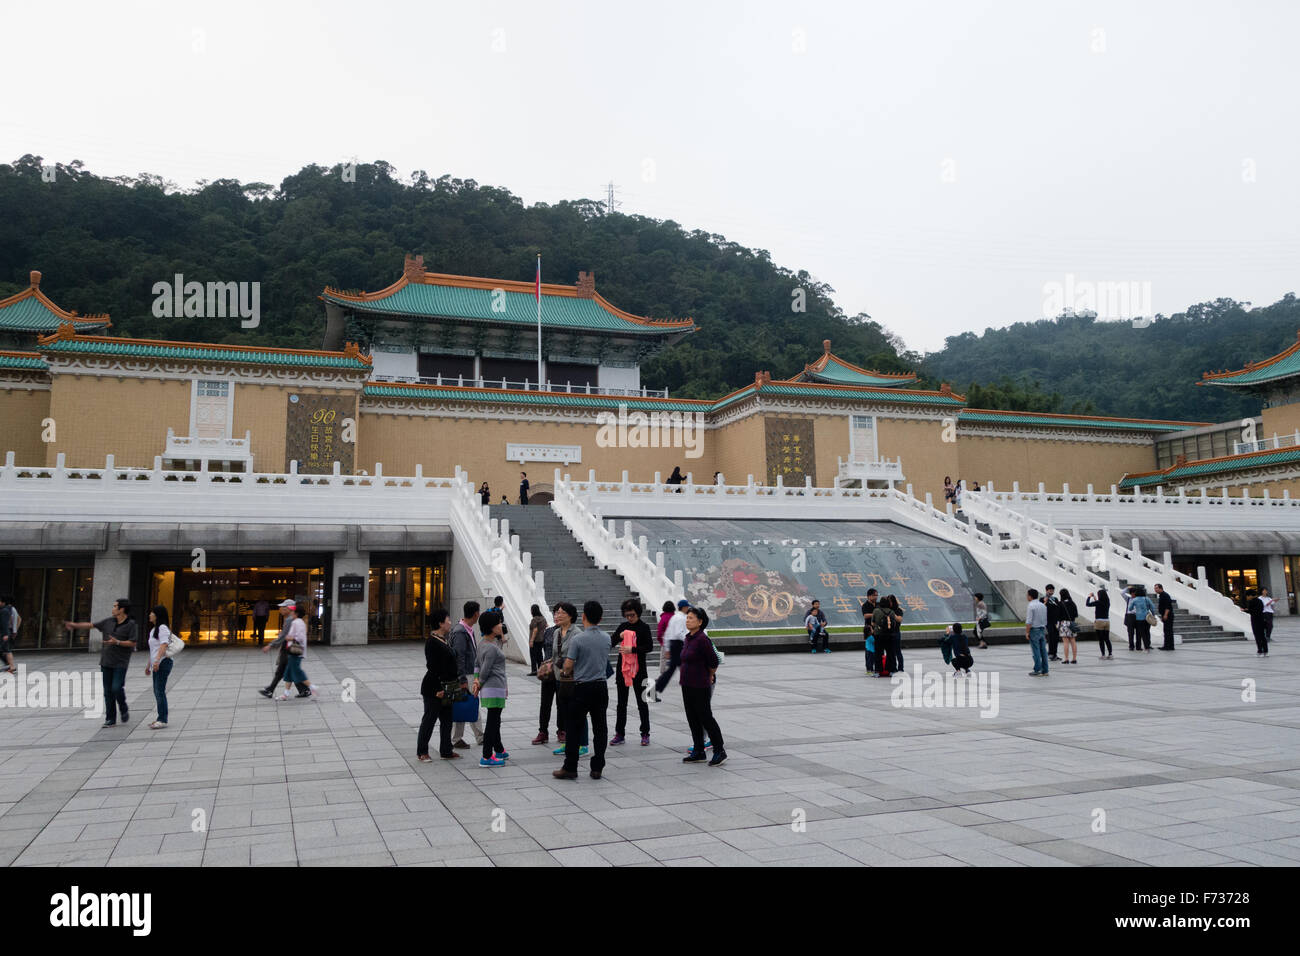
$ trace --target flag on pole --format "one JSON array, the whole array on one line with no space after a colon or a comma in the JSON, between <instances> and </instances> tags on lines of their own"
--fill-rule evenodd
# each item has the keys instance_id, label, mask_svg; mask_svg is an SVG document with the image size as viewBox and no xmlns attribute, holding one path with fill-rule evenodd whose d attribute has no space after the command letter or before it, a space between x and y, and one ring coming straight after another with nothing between
<instances>
[{"instance_id":1,"label":"flag on pole","mask_svg":"<svg viewBox=\"0 0 1300 956\"><path fill-rule=\"evenodd\" d=\"M543 390L544 375L543 370L542 341L541 306L541 265L540 254L537 255L537 263L535 292L537 307L537 331L538 353L538 391Z\"/></svg>"}]
</instances>

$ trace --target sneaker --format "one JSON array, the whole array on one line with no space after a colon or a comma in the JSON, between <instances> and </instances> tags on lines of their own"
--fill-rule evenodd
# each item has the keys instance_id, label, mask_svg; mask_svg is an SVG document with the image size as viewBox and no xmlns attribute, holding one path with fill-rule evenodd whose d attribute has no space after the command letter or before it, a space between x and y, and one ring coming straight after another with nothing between
<instances>
[{"instance_id":1,"label":"sneaker","mask_svg":"<svg viewBox=\"0 0 1300 956\"><path fill-rule=\"evenodd\" d=\"M830 653L831 649L828 647L823 649L823 653Z\"/></svg>"},{"instance_id":2,"label":"sneaker","mask_svg":"<svg viewBox=\"0 0 1300 956\"><path fill-rule=\"evenodd\" d=\"M566 748L564 745L553 750L553 755L562 756L566 754ZM588 746L581 746L579 750L579 757L586 756L588 752Z\"/></svg>"},{"instance_id":3,"label":"sneaker","mask_svg":"<svg viewBox=\"0 0 1300 956\"><path fill-rule=\"evenodd\" d=\"M319 697L319 692L315 686L310 686L309 689L311 697Z\"/></svg>"},{"instance_id":4,"label":"sneaker","mask_svg":"<svg viewBox=\"0 0 1300 956\"><path fill-rule=\"evenodd\" d=\"M448 755L440 755L440 758L445 760L452 759L462 759L462 755L454 752Z\"/></svg>"},{"instance_id":5,"label":"sneaker","mask_svg":"<svg viewBox=\"0 0 1300 956\"><path fill-rule=\"evenodd\" d=\"M539 745L547 743L549 739L547 732L542 731L530 742L534 745Z\"/></svg>"},{"instance_id":6,"label":"sneaker","mask_svg":"<svg viewBox=\"0 0 1300 956\"><path fill-rule=\"evenodd\" d=\"M496 758L481 758L478 764L482 767L499 767L504 766L504 761Z\"/></svg>"},{"instance_id":7,"label":"sneaker","mask_svg":"<svg viewBox=\"0 0 1300 956\"><path fill-rule=\"evenodd\" d=\"M116 726L116 721L105 722L102 726L102 728L110 728Z\"/></svg>"},{"instance_id":8,"label":"sneaker","mask_svg":"<svg viewBox=\"0 0 1300 956\"><path fill-rule=\"evenodd\" d=\"M273 691L265 689L259 689L258 693L266 698L270 699L273 698Z\"/></svg>"},{"instance_id":9,"label":"sneaker","mask_svg":"<svg viewBox=\"0 0 1300 956\"><path fill-rule=\"evenodd\" d=\"M296 696L297 699L300 699L309 697L314 696L312 692L299 692Z\"/></svg>"},{"instance_id":10,"label":"sneaker","mask_svg":"<svg viewBox=\"0 0 1300 956\"><path fill-rule=\"evenodd\" d=\"M717 766L723 763L727 758L726 750L716 751L713 757L709 760L708 765L711 767Z\"/></svg>"},{"instance_id":11,"label":"sneaker","mask_svg":"<svg viewBox=\"0 0 1300 956\"><path fill-rule=\"evenodd\" d=\"M126 723L129 722L129 715L125 707L120 710L120 715L122 723Z\"/></svg>"},{"instance_id":12,"label":"sneaker","mask_svg":"<svg viewBox=\"0 0 1300 956\"><path fill-rule=\"evenodd\" d=\"M697 754L693 749L682 761L683 763L700 762L708 760L707 755L701 753Z\"/></svg>"},{"instance_id":13,"label":"sneaker","mask_svg":"<svg viewBox=\"0 0 1300 956\"><path fill-rule=\"evenodd\" d=\"M647 734L643 734L641 737L641 746L648 746L650 743L650 736Z\"/></svg>"},{"instance_id":14,"label":"sneaker","mask_svg":"<svg viewBox=\"0 0 1300 956\"><path fill-rule=\"evenodd\" d=\"M281 693L280 695L276 696L275 700L280 701L285 701L289 698L286 693Z\"/></svg>"},{"instance_id":15,"label":"sneaker","mask_svg":"<svg viewBox=\"0 0 1300 956\"><path fill-rule=\"evenodd\" d=\"M810 651L810 653L814 654L817 653L816 649L814 648L813 647Z\"/></svg>"},{"instance_id":16,"label":"sneaker","mask_svg":"<svg viewBox=\"0 0 1300 956\"><path fill-rule=\"evenodd\" d=\"M164 728L167 726L166 722L154 721L149 725L149 729L159 729Z\"/></svg>"},{"instance_id":17,"label":"sneaker","mask_svg":"<svg viewBox=\"0 0 1300 956\"><path fill-rule=\"evenodd\" d=\"M1040 676L1042 672L1036 670L1028 673L1028 676L1035 677Z\"/></svg>"},{"instance_id":18,"label":"sneaker","mask_svg":"<svg viewBox=\"0 0 1300 956\"><path fill-rule=\"evenodd\" d=\"M503 761L507 761L511 755L507 752L503 751L495 755L497 759Z\"/></svg>"},{"instance_id":19,"label":"sneaker","mask_svg":"<svg viewBox=\"0 0 1300 956\"><path fill-rule=\"evenodd\" d=\"M711 740L706 740L705 747L707 749L711 749L713 746Z\"/></svg>"},{"instance_id":20,"label":"sneaker","mask_svg":"<svg viewBox=\"0 0 1300 956\"><path fill-rule=\"evenodd\" d=\"M625 736L622 734L616 734L609 742L609 746L614 746L623 745L625 741Z\"/></svg>"}]
</instances>

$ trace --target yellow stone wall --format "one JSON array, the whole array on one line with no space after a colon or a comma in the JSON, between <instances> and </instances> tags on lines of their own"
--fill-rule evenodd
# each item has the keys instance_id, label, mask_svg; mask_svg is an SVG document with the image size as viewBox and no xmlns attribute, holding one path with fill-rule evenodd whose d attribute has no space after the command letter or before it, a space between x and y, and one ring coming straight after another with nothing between
<instances>
[{"instance_id":1,"label":"yellow stone wall","mask_svg":"<svg viewBox=\"0 0 1300 956\"><path fill-rule=\"evenodd\" d=\"M953 481L960 477L986 488L991 481L998 490L1010 490L1014 482L1018 482L1022 491L1036 491L1040 481L1049 490L1059 490L1067 482L1073 490L1083 491L1090 482L1097 493L1108 492L1111 484L1118 484L1124 474L1151 471L1156 468L1154 443L1128 444L1087 441L1038 440L987 436L962 432L958 429L959 465L954 468ZM913 470L907 467L909 481ZM942 475L937 484L942 487Z\"/></svg>"},{"instance_id":2,"label":"yellow stone wall","mask_svg":"<svg viewBox=\"0 0 1300 956\"><path fill-rule=\"evenodd\" d=\"M5 454L12 450L15 454L15 464L22 466L44 466L46 451L42 439L42 421L48 416L51 396L50 390L7 387L0 383L0 463L4 462Z\"/></svg>"},{"instance_id":3,"label":"yellow stone wall","mask_svg":"<svg viewBox=\"0 0 1300 956\"><path fill-rule=\"evenodd\" d=\"M1261 413L1262 424L1257 435L1258 440L1271 439L1275 433L1280 436L1293 435L1300 426L1300 402L1286 405L1264 408Z\"/></svg>"},{"instance_id":4,"label":"yellow stone wall","mask_svg":"<svg viewBox=\"0 0 1300 956\"><path fill-rule=\"evenodd\" d=\"M64 452L66 464L73 467L103 468L107 454L113 454L116 467L152 467L155 456L163 454L168 426L179 435L188 435L191 387L189 381L132 378L103 375L54 374L48 415L55 420L56 441L45 446L45 464L54 465L58 452Z\"/></svg>"}]
</instances>

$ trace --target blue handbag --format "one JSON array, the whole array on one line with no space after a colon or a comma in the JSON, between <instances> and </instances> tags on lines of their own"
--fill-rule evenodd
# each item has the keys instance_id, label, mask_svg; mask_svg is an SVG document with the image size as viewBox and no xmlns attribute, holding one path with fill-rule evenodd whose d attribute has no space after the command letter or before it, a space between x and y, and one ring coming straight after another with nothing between
<instances>
[{"instance_id":1,"label":"blue handbag","mask_svg":"<svg viewBox=\"0 0 1300 956\"><path fill-rule=\"evenodd\" d=\"M469 695L463 700L454 702L452 706L452 719L454 723L475 723L479 718L479 706L480 702L477 696Z\"/></svg>"}]
</instances>

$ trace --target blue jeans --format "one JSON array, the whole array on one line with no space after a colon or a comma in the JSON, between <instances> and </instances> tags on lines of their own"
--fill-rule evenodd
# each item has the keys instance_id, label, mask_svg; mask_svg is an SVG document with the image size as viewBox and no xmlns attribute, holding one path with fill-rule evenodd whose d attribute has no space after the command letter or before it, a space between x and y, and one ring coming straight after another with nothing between
<instances>
[{"instance_id":1,"label":"blue jeans","mask_svg":"<svg viewBox=\"0 0 1300 956\"><path fill-rule=\"evenodd\" d=\"M1034 663L1034 673L1048 674L1048 657L1046 643L1046 628L1030 628L1030 642Z\"/></svg>"},{"instance_id":2,"label":"blue jeans","mask_svg":"<svg viewBox=\"0 0 1300 956\"><path fill-rule=\"evenodd\" d=\"M123 720L127 720L128 712L124 688L127 671L127 667L107 667L101 666L105 711L105 723L115 723L117 719L117 710L120 706Z\"/></svg>"},{"instance_id":3,"label":"blue jeans","mask_svg":"<svg viewBox=\"0 0 1300 956\"><path fill-rule=\"evenodd\" d=\"M158 712L158 722L167 723L168 717L168 704L166 694L166 684L174 663L173 659L165 657L153 671L153 686Z\"/></svg>"}]
</instances>

